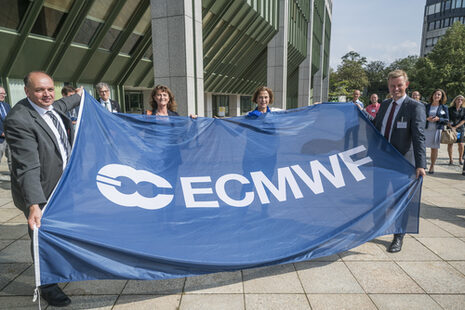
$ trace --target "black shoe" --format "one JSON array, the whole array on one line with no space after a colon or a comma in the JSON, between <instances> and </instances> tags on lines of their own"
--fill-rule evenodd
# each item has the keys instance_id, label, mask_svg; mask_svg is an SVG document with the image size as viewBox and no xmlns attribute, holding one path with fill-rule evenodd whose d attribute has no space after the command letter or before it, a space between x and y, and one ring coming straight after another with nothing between
<instances>
[{"instance_id":1,"label":"black shoe","mask_svg":"<svg viewBox=\"0 0 465 310\"><path fill-rule=\"evenodd\" d=\"M387 251L391 253L395 253L401 251L402 246L403 242L404 235L402 234L396 234L395 233L394 238L391 244L387 250Z\"/></svg>"},{"instance_id":2,"label":"black shoe","mask_svg":"<svg viewBox=\"0 0 465 310\"><path fill-rule=\"evenodd\" d=\"M57 284L52 284L45 286L41 286L40 291L41 289L41 295L44 300L46 300L49 305L57 307L63 307L68 306L71 302L70 298L65 294Z\"/></svg>"}]
</instances>

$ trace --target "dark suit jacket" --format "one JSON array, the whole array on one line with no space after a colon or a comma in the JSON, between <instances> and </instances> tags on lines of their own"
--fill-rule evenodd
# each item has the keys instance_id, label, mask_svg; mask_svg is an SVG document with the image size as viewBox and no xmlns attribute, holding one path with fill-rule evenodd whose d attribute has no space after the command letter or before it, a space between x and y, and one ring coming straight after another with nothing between
<instances>
[{"instance_id":1,"label":"dark suit jacket","mask_svg":"<svg viewBox=\"0 0 465 310\"><path fill-rule=\"evenodd\" d=\"M1 135L4 133L4 127L3 122L4 124L4 118L3 120L1 116L0 118L0 143L3 143L5 139L6 138ZM6 102L0 102L0 106L3 106L4 109L7 114L9 113L10 109L10 105Z\"/></svg>"},{"instance_id":2,"label":"dark suit jacket","mask_svg":"<svg viewBox=\"0 0 465 310\"><path fill-rule=\"evenodd\" d=\"M114 100L110 99L109 98L112 108L112 110L117 111L119 114L120 112L120 108L118 102ZM100 104L102 99L100 97L98 100L98 101Z\"/></svg>"},{"instance_id":3,"label":"dark suit jacket","mask_svg":"<svg viewBox=\"0 0 465 310\"><path fill-rule=\"evenodd\" d=\"M11 110L5 121L6 138L10 147L12 160L11 185L12 194L15 205L24 212L27 218L29 211L29 205L38 204L42 207L47 201L63 172L63 163L56 138L49 126L25 98L17 103ZM66 116L66 112L78 106L80 102L80 95L73 95L54 102L54 109L61 117L65 126L71 145L73 141L73 128L71 120Z\"/></svg>"},{"instance_id":4,"label":"dark suit jacket","mask_svg":"<svg viewBox=\"0 0 465 310\"><path fill-rule=\"evenodd\" d=\"M426 120L425 106L421 103L412 99L407 96L404 101L393 122L392 126L390 143L403 155L407 154L412 144L414 155L416 168L426 168L426 155L424 129L425 128ZM388 99L383 101L377 114L373 122L376 128L381 131L383 119L389 106L392 102L392 99ZM398 128L398 121L406 122L406 128Z\"/></svg>"},{"instance_id":5,"label":"dark suit jacket","mask_svg":"<svg viewBox=\"0 0 465 310\"><path fill-rule=\"evenodd\" d=\"M436 122L436 129L442 129L449 121L449 112L448 107L442 104L440 104L437 109L436 116L440 118L438 122ZM426 105L426 118L427 116L428 118L432 103L430 103ZM426 124L425 128L428 128L430 122L426 122Z\"/></svg>"}]
</instances>

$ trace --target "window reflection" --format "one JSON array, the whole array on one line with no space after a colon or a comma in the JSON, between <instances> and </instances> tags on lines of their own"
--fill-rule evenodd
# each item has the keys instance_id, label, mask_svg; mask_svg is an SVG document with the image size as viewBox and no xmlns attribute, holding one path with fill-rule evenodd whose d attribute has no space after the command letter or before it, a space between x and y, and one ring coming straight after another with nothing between
<instances>
[{"instance_id":1,"label":"window reflection","mask_svg":"<svg viewBox=\"0 0 465 310\"><path fill-rule=\"evenodd\" d=\"M23 18L30 3L28 0L20 0L16 1L6 0L0 0L0 5L2 14L0 20L0 27L3 27L11 29L18 29L20 23Z\"/></svg>"}]
</instances>

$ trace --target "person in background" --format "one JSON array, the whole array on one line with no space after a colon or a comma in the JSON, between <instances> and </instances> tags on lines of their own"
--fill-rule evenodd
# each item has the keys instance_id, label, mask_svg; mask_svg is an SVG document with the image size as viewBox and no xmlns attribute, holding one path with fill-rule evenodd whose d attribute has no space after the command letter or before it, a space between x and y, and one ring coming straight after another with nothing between
<instances>
[{"instance_id":1,"label":"person in background","mask_svg":"<svg viewBox=\"0 0 465 310\"><path fill-rule=\"evenodd\" d=\"M420 95L419 91L413 91L412 94L412 99L413 99L426 105L426 104L428 104L423 101L421 101L421 93Z\"/></svg>"},{"instance_id":2,"label":"person in background","mask_svg":"<svg viewBox=\"0 0 465 310\"><path fill-rule=\"evenodd\" d=\"M361 95L361 94L360 90L356 89L353 93L353 98L351 102L358 106L360 110L363 110L364 108L364 104L359 99Z\"/></svg>"},{"instance_id":3,"label":"person in background","mask_svg":"<svg viewBox=\"0 0 465 310\"><path fill-rule=\"evenodd\" d=\"M448 109L445 105L447 98L445 91L441 89L436 89L430 97L430 103L426 105L426 120L427 120L425 128L425 146L431 148L431 163L428 171L429 175L434 173L434 166L437 159L438 153L440 146L441 133L444 125L446 125L449 121L449 114Z\"/></svg>"},{"instance_id":4,"label":"person in background","mask_svg":"<svg viewBox=\"0 0 465 310\"><path fill-rule=\"evenodd\" d=\"M61 91L62 97L66 97L74 95L76 92L76 88L70 85L65 85L62 89ZM77 119L79 112L79 107L78 107L71 110L67 113L67 116L72 120L72 124L75 125L77 121Z\"/></svg>"},{"instance_id":5,"label":"person in background","mask_svg":"<svg viewBox=\"0 0 465 310\"><path fill-rule=\"evenodd\" d=\"M71 154L73 139L73 127L70 119L66 116L67 112L79 105L82 92L82 87L77 94L54 101L55 95L54 81L49 75L40 71L32 71L24 79L24 89L26 97L18 102L11 110L4 122L6 138L11 150L12 167L11 174L11 191L15 206L23 212L27 219L29 235L32 241L33 229L41 227L42 210L50 197L64 170ZM41 296L52 306L63 307L68 305L72 302L56 283L40 286ZM49 254L53 257L53 253Z\"/></svg>"},{"instance_id":6,"label":"person in background","mask_svg":"<svg viewBox=\"0 0 465 310\"><path fill-rule=\"evenodd\" d=\"M449 106L448 112L449 114L449 120L448 127L455 131L457 134L457 141L459 156L459 165L464 165L462 160L464 153L464 143L465 139L464 135L465 113L465 98L461 95L457 95L452 101ZM448 144L449 165L453 165L453 144Z\"/></svg>"},{"instance_id":7,"label":"person in background","mask_svg":"<svg viewBox=\"0 0 465 310\"><path fill-rule=\"evenodd\" d=\"M417 101L413 100L407 96L406 91L409 84L408 77L405 71L401 70L396 70L388 73L388 87L392 99L387 99L382 103L374 121L374 125L393 147L395 147L416 169L416 178L425 176L426 158L424 126L425 128L425 106ZM394 238L387 251L393 253L401 251L404 235L400 233L394 234Z\"/></svg>"},{"instance_id":8,"label":"person in background","mask_svg":"<svg viewBox=\"0 0 465 310\"><path fill-rule=\"evenodd\" d=\"M114 100L110 99L110 92L109 85L105 83L101 82L96 85L97 92L100 96L98 100L102 106L108 110L109 111L114 113L118 113L120 112L120 108L118 102Z\"/></svg>"},{"instance_id":9,"label":"person in background","mask_svg":"<svg viewBox=\"0 0 465 310\"><path fill-rule=\"evenodd\" d=\"M0 162L4 154L7 159L8 166L10 171L11 171L11 161L9 147L5 138L4 128L3 124L6 117L10 110L10 106L5 100L7 94L4 88L0 86Z\"/></svg>"},{"instance_id":10,"label":"person in background","mask_svg":"<svg viewBox=\"0 0 465 310\"><path fill-rule=\"evenodd\" d=\"M263 114L265 114L271 112L269 105L273 103L274 96L272 91L271 88L269 88L265 86L259 86L255 91L252 97L252 102L254 102L257 106L254 110L249 112L246 117L255 118L256 118Z\"/></svg>"},{"instance_id":11,"label":"person in background","mask_svg":"<svg viewBox=\"0 0 465 310\"><path fill-rule=\"evenodd\" d=\"M146 115L168 116L178 116L180 115L176 112L177 108L177 104L174 96L171 90L166 86L162 85L158 85L153 88L151 95L151 100L150 105L151 103L152 110L147 110Z\"/></svg>"},{"instance_id":12,"label":"person in background","mask_svg":"<svg viewBox=\"0 0 465 310\"><path fill-rule=\"evenodd\" d=\"M365 110L366 112L374 118L375 118L380 106L380 104L378 101L378 96L377 94L373 94L370 96L370 100L371 104L366 107Z\"/></svg>"}]
</instances>

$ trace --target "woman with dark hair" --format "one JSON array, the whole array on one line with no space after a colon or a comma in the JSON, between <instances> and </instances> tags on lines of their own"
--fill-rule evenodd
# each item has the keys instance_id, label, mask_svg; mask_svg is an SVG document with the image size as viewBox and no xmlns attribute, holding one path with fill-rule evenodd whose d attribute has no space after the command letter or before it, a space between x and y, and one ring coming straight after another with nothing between
<instances>
[{"instance_id":1,"label":"woman with dark hair","mask_svg":"<svg viewBox=\"0 0 465 310\"><path fill-rule=\"evenodd\" d=\"M152 109L147 111L147 115L168 116L178 116L180 115L176 112L177 106L174 96L171 90L166 86L158 85L153 88L151 95L151 102L150 102Z\"/></svg>"},{"instance_id":2,"label":"woman with dark hair","mask_svg":"<svg viewBox=\"0 0 465 310\"><path fill-rule=\"evenodd\" d=\"M425 130L425 146L431 148L431 162L430 167L428 173L433 175L434 171L434 167L438 154L438 150L440 147L440 143L441 133L444 125L446 125L449 121L449 116L448 109L445 105L447 98L445 91L441 89L436 89L430 97L430 103L426 105L426 115L427 119Z\"/></svg>"},{"instance_id":3,"label":"woman with dark hair","mask_svg":"<svg viewBox=\"0 0 465 310\"><path fill-rule=\"evenodd\" d=\"M271 89L265 86L259 86L255 91L252 97L252 102L253 102L258 105L255 109L247 114L248 117L256 118L263 114L270 112L270 109L268 105L272 104L273 102L274 97L273 93Z\"/></svg>"},{"instance_id":4,"label":"woman with dark hair","mask_svg":"<svg viewBox=\"0 0 465 310\"><path fill-rule=\"evenodd\" d=\"M459 165L463 165L462 158L464 154L464 146L463 142L465 141L464 133L465 115L465 98L461 95L457 95L452 101L449 106L449 113L450 121L447 126L457 133L457 141L459 156ZM448 144L449 165L453 165L453 153L452 155L453 148L453 144Z\"/></svg>"}]
</instances>

